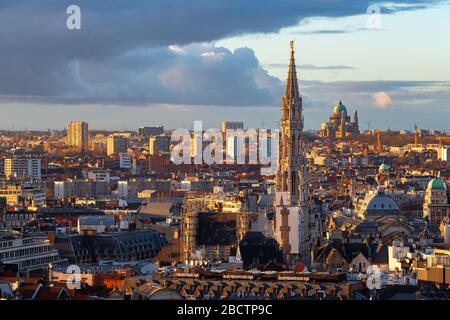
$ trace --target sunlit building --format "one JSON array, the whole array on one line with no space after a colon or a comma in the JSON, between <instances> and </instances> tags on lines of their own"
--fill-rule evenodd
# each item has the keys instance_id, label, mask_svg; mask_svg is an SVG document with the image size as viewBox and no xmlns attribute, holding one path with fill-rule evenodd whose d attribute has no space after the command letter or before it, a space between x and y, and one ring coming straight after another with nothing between
<instances>
[{"instance_id":1,"label":"sunlit building","mask_svg":"<svg viewBox=\"0 0 450 320\"><path fill-rule=\"evenodd\" d=\"M81 151L87 150L88 142L88 125L86 122L78 121L71 121L67 126L67 144L71 147L75 148Z\"/></svg>"},{"instance_id":2,"label":"sunlit building","mask_svg":"<svg viewBox=\"0 0 450 320\"><path fill-rule=\"evenodd\" d=\"M347 114L347 109L345 105L340 101L333 107L332 114L330 117L329 122L324 122L322 123L320 132L321 136L333 139L345 138L346 136L359 133L358 114L356 110L353 115L353 121Z\"/></svg>"},{"instance_id":3,"label":"sunlit building","mask_svg":"<svg viewBox=\"0 0 450 320\"><path fill-rule=\"evenodd\" d=\"M435 178L430 181L426 190L425 199L423 207L423 217L430 222L439 224L444 218L448 217L449 207L446 191L446 186L443 181L439 178Z\"/></svg>"},{"instance_id":4,"label":"sunlit building","mask_svg":"<svg viewBox=\"0 0 450 320\"><path fill-rule=\"evenodd\" d=\"M4 160L4 173L7 180L23 180L34 181L41 180L41 159L19 158L8 158Z\"/></svg>"},{"instance_id":5,"label":"sunlit building","mask_svg":"<svg viewBox=\"0 0 450 320\"><path fill-rule=\"evenodd\" d=\"M109 135L107 139L107 156L112 156L116 155L120 153L126 153L128 148L128 141L125 137L117 135Z\"/></svg>"}]
</instances>

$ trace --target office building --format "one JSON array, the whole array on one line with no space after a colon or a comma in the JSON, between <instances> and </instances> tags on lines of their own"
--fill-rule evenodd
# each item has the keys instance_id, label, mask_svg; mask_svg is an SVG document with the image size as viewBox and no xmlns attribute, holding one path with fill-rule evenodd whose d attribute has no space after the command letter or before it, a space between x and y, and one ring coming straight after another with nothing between
<instances>
[{"instance_id":1,"label":"office building","mask_svg":"<svg viewBox=\"0 0 450 320\"><path fill-rule=\"evenodd\" d=\"M438 151L438 159L442 161L450 162L450 147L448 146L442 146Z\"/></svg>"},{"instance_id":2,"label":"office building","mask_svg":"<svg viewBox=\"0 0 450 320\"><path fill-rule=\"evenodd\" d=\"M17 265L19 271L31 271L35 270L46 269L49 264L53 264L61 262L58 252L50 243L48 239L43 239L27 237L22 238L2 237L0 240L0 264Z\"/></svg>"},{"instance_id":3,"label":"office building","mask_svg":"<svg viewBox=\"0 0 450 320\"><path fill-rule=\"evenodd\" d=\"M4 162L4 175L7 180L23 180L34 181L41 180L41 159L19 158L7 158Z\"/></svg>"},{"instance_id":4,"label":"office building","mask_svg":"<svg viewBox=\"0 0 450 320\"><path fill-rule=\"evenodd\" d=\"M239 130L239 129L243 130L244 128L244 123L240 121L222 121L221 126L221 130L224 134L227 130Z\"/></svg>"},{"instance_id":5,"label":"office building","mask_svg":"<svg viewBox=\"0 0 450 320\"><path fill-rule=\"evenodd\" d=\"M131 169L132 167L132 157L129 155L125 153L120 153L119 158L119 165L120 169Z\"/></svg>"},{"instance_id":6,"label":"office building","mask_svg":"<svg viewBox=\"0 0 450 320\"><path fill-rule=\"evenodd\" d=\"M149 127L145 126L143 127L139 127L138 130L138 134L141 136L153 136L160 135L164 133L164 129L163 126L157 126Z\"/></svg>"},{"instance_id":7,"label":"office building","mask_svg":"<svg viewBox=\"0 0 450 320\"><path fill-rule=\"evenodd\" d=\"M128 148L128 141L125 137L117 135L109 135L107 139L107 156L114 156L120 153L126 153Z\"/></svg>"},{"instance_id":8,"label":"office building","mask_svg":"<svg viewBox=\"0 0 450 320\"><path fill-rule=\"evenodd\" d=\"M160 136L153 136L149 138L149 151L150 155L156 155L160 153L169 152L170 148L170 137L168 136L158 135Z\"/></svg>"}]
</instances>

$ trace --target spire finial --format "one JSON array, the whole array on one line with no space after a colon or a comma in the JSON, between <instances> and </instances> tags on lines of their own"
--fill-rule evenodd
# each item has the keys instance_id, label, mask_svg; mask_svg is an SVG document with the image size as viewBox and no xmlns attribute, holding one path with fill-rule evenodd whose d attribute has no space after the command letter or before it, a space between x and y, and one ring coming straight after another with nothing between
<instances>
[{"instance_id":1,"label":"spire finial","mask_svg":"<svg viewBox=\"0 0 450 320\"><path fill-rule=\"evenodd\" d=\"M294 42L293 38L290 42L290 45L291 51L294 51Z\"/></svg>"}]
</instances>

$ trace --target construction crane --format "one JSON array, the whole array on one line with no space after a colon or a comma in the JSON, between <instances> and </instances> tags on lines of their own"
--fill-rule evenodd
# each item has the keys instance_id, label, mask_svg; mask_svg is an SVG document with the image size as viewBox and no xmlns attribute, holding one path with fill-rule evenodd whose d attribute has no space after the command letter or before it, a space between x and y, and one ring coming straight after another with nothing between
<instances>
[{"instance_id":1,"label":"construction crane","mask_svg":"<svg viewBox=\"0 0 450 320\"><path fill-rule=\"evenodd\" d=\"M259 125L261 129L265 129L265 127L268 123L265 121L264 120L262 117L261 120L260 125Z\"/></svg>"},{"instance_id":2,"label":"construction crane","mask_svg":"<svg viewBox=\"0 0 450 320\"><path fill-rule=\"evenodd\" d=\"M373 119L368 120L370 121L362 122L367 125L367 130L370 130L371 128L371 126Z\"/></svg>"}]
</instances>

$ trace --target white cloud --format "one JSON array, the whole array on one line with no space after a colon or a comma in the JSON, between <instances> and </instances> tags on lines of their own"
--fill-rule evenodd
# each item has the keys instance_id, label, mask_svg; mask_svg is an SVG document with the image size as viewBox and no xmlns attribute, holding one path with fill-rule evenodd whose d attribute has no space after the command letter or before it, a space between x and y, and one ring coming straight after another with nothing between
<instances>
[{"instance_id":1,"label":"white cloud","mask_svg":"<svg viewBox=\"0 0 450 320\"><path fill-rule=\"evenodd\" d=\"M184 54L186 54L186 52L180 47L176 45L172 45L168 46L169 49L170 50L175 53Z\"/></svg>"},{"instance_id":2,"label":"white cloud","mask_svg":"<svg viewBox=\"0 0 450 320\"><path fill-rule=\"evenodd\" d=\"M374 93L372 96L373 100L373 104L378 108L383 109L390 107L392 104L392 100L388 93L382 91L380 92Z\"/></svg>"}]
</instances>

